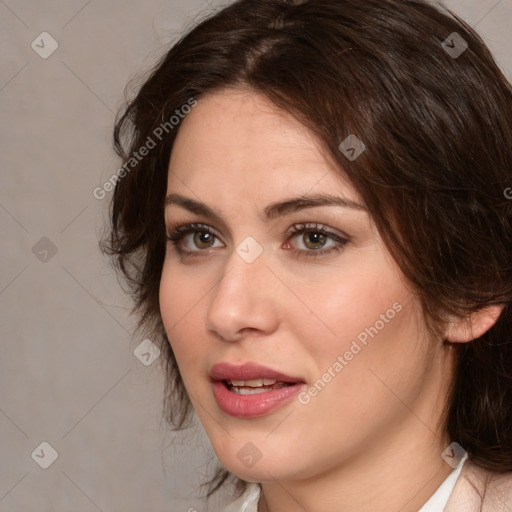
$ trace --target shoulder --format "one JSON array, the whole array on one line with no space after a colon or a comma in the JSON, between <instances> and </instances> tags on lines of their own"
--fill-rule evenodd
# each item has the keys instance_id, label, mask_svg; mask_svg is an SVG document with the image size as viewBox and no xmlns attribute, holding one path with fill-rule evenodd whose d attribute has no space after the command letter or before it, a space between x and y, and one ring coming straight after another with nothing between
<instances>
[{"instance_id":1,"label":"shoulder","mask_svg":"<svg viewBox=\"0 0 512 512\"><path fill-rule=\"evenodd\" d=\"M510 512L512 509L512 472L506 473L498 473L489 471L478 466L469 460L464 466L446 506L443 512Z\"/></svg>"}]
</instances>

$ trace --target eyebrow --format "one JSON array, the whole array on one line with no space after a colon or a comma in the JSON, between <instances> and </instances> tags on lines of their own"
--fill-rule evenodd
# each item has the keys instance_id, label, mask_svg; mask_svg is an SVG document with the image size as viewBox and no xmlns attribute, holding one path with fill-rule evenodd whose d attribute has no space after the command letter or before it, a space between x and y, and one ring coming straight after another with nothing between
<instances>
[{"instance_id":1,"label":"eyebrow","mask_svg":"<svg viewBox=\"0 0 512 512\"><path fill-rule=\"evenodd\" d=\"M361 211L368 211L365 207L351 200L337 196L326 194L316 193L318 194L305 195L269 204L263 211L267 219L272 219L305 209L324 206L334 206L354 209ZM205 204L190 198L174 193L170 193L165 200L165 207L172 205L177 205L193 213L222 221L222 215L215 209L210 207Z\"/></svg>"}]
</instances>

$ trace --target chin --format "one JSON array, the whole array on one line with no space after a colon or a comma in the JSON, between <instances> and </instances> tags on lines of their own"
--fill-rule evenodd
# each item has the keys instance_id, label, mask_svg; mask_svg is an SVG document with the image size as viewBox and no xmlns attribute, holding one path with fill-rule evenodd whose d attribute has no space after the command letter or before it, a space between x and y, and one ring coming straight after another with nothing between
<instances>
[{"instance_id":1,"label":"chin","mask_svg":"<svg viewBox=\"0 0 512 512\"><path fill-rule=\"evenodd\" d=\"M280 456L278 461L275 457L267 458L263 456L255 462L251 462L247 458L244 462L243 457L241 461L237 453L234 453L229 456L226 456L219 459L224 468L239 478L247 482L258 483L267 481L284 480L292 479L297 477L297 466ZM294 474L290 474L290 466L295 468Z\"/></svg>"}]
</instances>

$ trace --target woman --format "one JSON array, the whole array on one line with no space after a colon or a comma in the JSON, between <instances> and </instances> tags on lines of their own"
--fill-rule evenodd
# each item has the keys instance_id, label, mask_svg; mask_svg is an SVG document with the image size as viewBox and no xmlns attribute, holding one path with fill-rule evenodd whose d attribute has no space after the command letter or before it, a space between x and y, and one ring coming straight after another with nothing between
<instances>
[{"instance_id":1,"label":"woman","mask_svg":"<svg viewBox=\"0 0 512 512\"><path fill-rule=\"evenodd\" d=\"M432 511L512 510L512 264L512 202L503 194L512 182L512 90L480 38L462 21L439 7L419 0L257 0L240 0L199 24L170 49L116 123L115 145L123 160L112 203L109 249L130 285L143 326L160 346L167 364L166 408L170 424L179 429L186 425L194 408L223 468L210 483L210 495L230 476L237 482L237 496L228 511L263 512Z\"/></svg>"}]
</instances>

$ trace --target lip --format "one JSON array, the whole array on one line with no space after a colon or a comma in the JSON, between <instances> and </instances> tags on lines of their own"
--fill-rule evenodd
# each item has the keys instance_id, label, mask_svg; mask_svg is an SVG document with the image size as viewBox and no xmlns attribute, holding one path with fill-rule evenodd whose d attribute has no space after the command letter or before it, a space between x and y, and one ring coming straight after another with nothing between
<instances>
[{"instance_id":1,"label":"lip","mask_svg":"<svg viewBox=\"0 0 512 512\"><path fill-rule=\"evenodd\" d=\"M210 371L210 376L214 381L227 380L247 380L261 378L273 379L277 381L294 383L299 382L304 382L303 378L297 377L289 376L270 368L251 362L245 363L241 365L235 365L225 362L213 366Z\"/></svg>"},{"instance_id":2,"label":"lip","mask_svg":"<svg viewBox=\"0 0 512 512\"><path fill-rule=\"evenodd\" d=\"M219 408L228 415L239 418L252 418L259 417L269 414L292 400L295 395L305 386L304 380L299 377L290 376L278 371L255 363L250 362L242 365L233 365L229 363L220 363L213 366L210 371L210 375L212 382L212 390ZM279 382L293 383L287 387L250 395L241 395L229 390L223 381L228 380L249 380L259 378L273 379Z\"/></svg>"}]
</instances>

